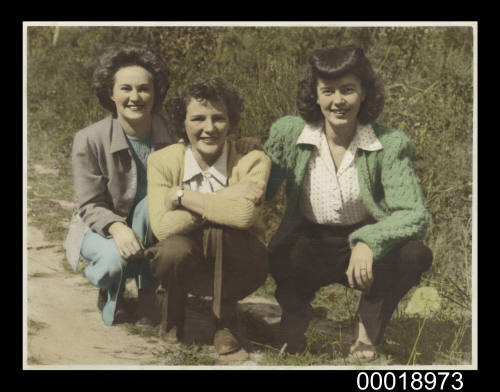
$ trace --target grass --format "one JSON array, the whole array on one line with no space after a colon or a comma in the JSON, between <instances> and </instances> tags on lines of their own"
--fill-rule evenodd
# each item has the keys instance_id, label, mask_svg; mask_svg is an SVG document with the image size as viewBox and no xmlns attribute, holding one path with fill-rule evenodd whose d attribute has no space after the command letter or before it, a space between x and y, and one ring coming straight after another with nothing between
<instances>
[{"instance_id":1,"label":"grass","mask_svg":"<svg viewBox=\"0 0 500 392\"><path fill-rule=\"evenodd\" d=\"M29 318L28 321L28 336L36 334L38 331L42 329L47 327L47 324L45 323L36 321Z\"/></svg>"},{"instance_id":2,"label":"grass","mask_svg":"<svg viewBox=\"0 0 500 392\"><path fill-rule=\"evenodd\" d=\"M42 278L50 276L50 274L42 272L38 272L27 275L30 278Z\"/></svg>"},{"instance_id":3,"label":"grass","mask_svg":"<svg viewBox=\"0 0 500 392\"><path fill-rule=\"evenodd\" d=\"M214 74L227 78L245 92L247 107L241 121L239 134L266 139L270 124L285 114L293 114L298 72L308 50L314 47L354 43L363 47L386 86L386 106L379 121L404 130L414 143L416 156L414 164L433 221L424 240L434 253L433 265L423 276L421 285L436 288L441 299L440 310L428 317L406 315L405 310L414 290L405 297L396 310L386 332L385 341L380 348L385 360L395 363L458 365L471 362L472 240L472 36L470 28L308 28L180 28L154 27L104 28L60 27L56 43L52 27L29 27L28 34L28 105L27 197L29 222L42 229L48 241L63 243L71 213L54 200L75 201L70 158L73 135L77 130L101 118L104 114L90 88L89 78L96 57L112 42L143 42L164 57L171 71L171 91L175 91L193 77ZM340 335L350 329L360 294L336 284L319 290L313 303L317 316L335 322L334 334L323 335L312 329L308 332L308 349L303 355L289 356L272 347L260 346L262 363L269 365L343 365L346 351ZM172 365L213 364L214 360L205 347L188 346L159 352L159 362ZM266 241L270 240L284 210L283 192L266 204L263 212L267 224ZM274 292L274 282L270 276L256 294L272 299ZM131 331L142 335L147 340L154 339L151 331ZM37 173L36 164L52 170L45 174Z\"/></svg>"},{"instance_id":4,"label":"grass","mask_svg":"<svg viewBox=\"0 0 500 392\"><path fill-rule=\"evenodd\" d=\"M159 357L163 358L162 365L169 366L211 366L216 365L216 358L207 346L189 345L187 346L179 345L172 348L167 348L157 353Z\"/></svg>"},{"instance_id":5,"label":"grass","mask_svg":"<svg viewBox=\"0 0 500 392\"><path fill-rule=\"evenodd\" d=\"M38 358L31 355L29 355L27 361L29 365L43 365L44 363Z\"/></svg>"}]
</instances>

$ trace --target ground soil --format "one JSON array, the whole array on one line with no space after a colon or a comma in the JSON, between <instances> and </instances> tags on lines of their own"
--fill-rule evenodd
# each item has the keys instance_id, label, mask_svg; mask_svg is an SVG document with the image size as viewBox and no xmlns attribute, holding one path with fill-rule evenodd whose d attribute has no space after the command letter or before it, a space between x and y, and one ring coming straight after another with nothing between
<instances>
[{"instance_id":1,"label":"ground soil","mask_svg":"<svg viewBox=\"0 0 500 392\"><path fill-rule=\"evenodd\" d=\"M104 324L97 306L97 289L89 283L81 271L74 273L67 265L61 244L47 241L42 231L28 223L25 264L25 345L24 350L25 366L29 368L48 367L53 368L66 367L87 368L100 367L111 368L117 366L161 366L166 364L169 347L159 339L156 333L158 326L142 334L133 324L127 323L110 327ZM199 302L196 309L189 308L185 344L197 343L205 348L212 357L218 358L210 344L213 332L207 312L201 311ZM248 298L242 308L246 315L253 309L264 309L265 314L275 322L279 316L279 308L275 302L260 298ZM257 365L259 354L253 352L248 355L240 352L235 355L215 360L214 364L227 365ZM135 285L132 279L127 282L127 294L130 300L136 293Z\"/></svg>"}]
</instances>

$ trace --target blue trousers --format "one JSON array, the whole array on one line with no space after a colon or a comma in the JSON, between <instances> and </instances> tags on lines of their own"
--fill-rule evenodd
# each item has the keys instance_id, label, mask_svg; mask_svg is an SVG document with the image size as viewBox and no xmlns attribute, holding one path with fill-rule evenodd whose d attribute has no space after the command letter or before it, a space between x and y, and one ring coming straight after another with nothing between
<instances>
[{"instance_id":1,"label":"blue trousers","mask_svg":"<svg viewBox=\"0 0 500 392\"><path fill-rule=\"evenodd\" d=\"M94 286L108 290L107 301L102 312L102 318L106 325L112 325L118 298L124 291L127 278L135 278L139 289L154 289L158 284L152 274L147 260L133 261L129 262L120 256L119 251L113 238L107 238L89 229L84 238L81 249L81 256L89 262L83 273ZM150 224L148 211L147 196L135 206L131 212L127 222L142 243L145 248L150 247L155 241Z\"/></svg>"}]
</instances>

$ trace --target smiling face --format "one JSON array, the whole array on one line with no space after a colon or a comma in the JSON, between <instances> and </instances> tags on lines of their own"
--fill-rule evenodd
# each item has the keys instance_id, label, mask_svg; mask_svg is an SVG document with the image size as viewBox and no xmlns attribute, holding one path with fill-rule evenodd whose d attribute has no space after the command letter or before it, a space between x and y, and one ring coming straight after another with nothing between
<instances>
[{"instance_id":1,"label":"smiling face","mask_svg":"<svg viewBox=\"0 0 500 392\"><path fill-rule=\"evenodd\" d=\"M333 129L346 128L354 128L357 123L357 118L361 104L365 100L365 95L359 78L352 74L349 74L336 79L324 79L318 78L317 89L317 102L320 108L326 123L330 125Z\"/></svg>"},{"instance_id":2,"label":"smiling face","mask_svg":"<svg viewBox=\"0 0 500 392\"><path fill-rule=\"evenodd\" d=\"M229 131L229 119L226 105L220 102L215 102L191 98L186 110L185 127L186 133L194 155L201 168L208 167L212 165L220 155Z\"/></svg>"},{"instance_id":3,"label":"smiling face","mask_svg":"<svg viewBox=\"0 0 500 392\"><path fill-rule=\"evenodd\" d=\"M111 99L116 105L117 115L120 121L130 124L146 122L150 121L154 100L154 90L153 77L151 73L145 69L139 66L128 66L119 69L115 74L114 79L114 84Z\"/></svg>"}]
</instances>

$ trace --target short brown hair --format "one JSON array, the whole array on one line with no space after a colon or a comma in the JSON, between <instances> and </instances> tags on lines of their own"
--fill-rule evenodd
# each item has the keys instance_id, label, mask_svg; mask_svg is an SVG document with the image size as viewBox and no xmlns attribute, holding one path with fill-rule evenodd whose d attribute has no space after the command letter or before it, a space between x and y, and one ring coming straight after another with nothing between
<instances>
[{"instance_id":1,"label":"short brown hair","mask_svg":"<svg viewBox=\"0 0 500 392\"><path fill-rule=\"evenodd\" d=\"M153 112L160 112L163 100L167 92L169 85L168 71L165 66L156 55L144 47L138 46L122 46L109 49L105 54L100 57L98 66L96 68L93 75L93 87L101 105L116 117L116 105L111 99L112 92L114 84L114 77L117 71L124 67L136 65L142 67L151 73L153 77L153 81L155 97L153 107Z\"/></svg>"}]
</instances>

